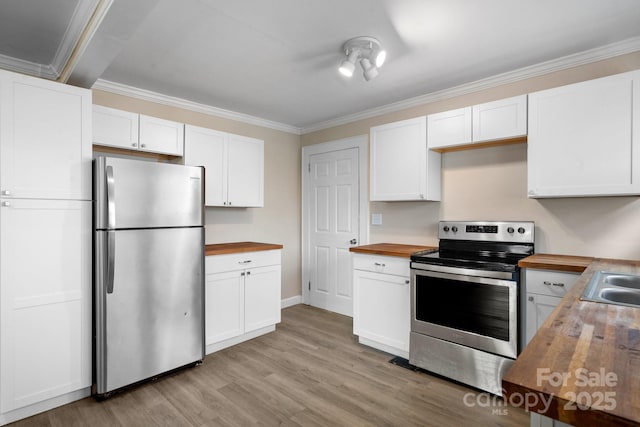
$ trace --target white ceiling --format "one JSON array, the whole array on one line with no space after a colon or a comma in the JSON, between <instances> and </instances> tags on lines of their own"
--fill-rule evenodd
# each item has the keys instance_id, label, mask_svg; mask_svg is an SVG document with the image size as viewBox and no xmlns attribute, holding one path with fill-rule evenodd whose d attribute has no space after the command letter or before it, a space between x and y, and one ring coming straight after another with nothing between
<instances>
[{"instance_id":1,"label":"white ceiling","mask_svg":"<svg viewBox=\"0 0 640 427\"><path fill-rule=\"evenodd\" d=\"M251 116L306 130L336 119L593 49L622 43L627 49L640 50L640 1L634 0L227 0L114 0L111 8L75 66L70 83L89 86L99 77L102 85L112 82ZM347 39L362 35L377 37L388 51L388 59L377 78L366 83L359 68L349 81L336 70L343 57L341 46ZM3 0L0 5L0 28L4 27L2 19L41 28L62 19L56 4L67 5L73 0ZM16 36L29 42L10 47L9 56L33 57L36 38L41 35L16 31L21 26L14 22ZM39 12L8 17L5 8L8 3L40 2ZM6 35L0 32L0 53L7 52Z\"/></svg>"}]
</instances>

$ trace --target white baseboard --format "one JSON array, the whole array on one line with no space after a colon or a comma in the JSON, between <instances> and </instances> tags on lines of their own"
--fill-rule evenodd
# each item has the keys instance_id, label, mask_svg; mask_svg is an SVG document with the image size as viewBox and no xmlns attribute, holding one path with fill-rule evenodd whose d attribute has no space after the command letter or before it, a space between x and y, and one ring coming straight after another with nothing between
<instances>
[{"instance_id":1,"label":"white baseboard","mask_svg":"<svg viewBox=\"0 0 640 427\"><path fill-rule=\"evenodd\" d=\"M296 296L284 299L281 300L281 308L285 308L299 304L303 303L302 295L298 295Z\"/></svg>"},{"instance_id":2,"label":"white baseboard","mask_svg":"<svg viewBox=\"0 0 640 427\"><path fill-rule=\"evenodd\" d=\"M0 426L14 422L63 405L82 399L91 395L91 388L88 387L59 396L5 413L0 413Z\"/></svg>"}]
</instances>

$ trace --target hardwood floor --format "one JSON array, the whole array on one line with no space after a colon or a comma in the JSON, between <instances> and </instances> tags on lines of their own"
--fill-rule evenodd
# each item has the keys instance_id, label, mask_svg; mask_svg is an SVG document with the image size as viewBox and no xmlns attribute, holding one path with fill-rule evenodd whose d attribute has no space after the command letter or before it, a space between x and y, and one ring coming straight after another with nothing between
<instances>
[{"instance_id":1,"label":"hardwood floor","mask_svg":"<svg viewBox=\"0 0 640 427\"><path fill-rule=\"evenodd\" d=\"M519 409L500 406L480 407L477 398L481 392L424 373L412 371L389 363L390 355L359 344L353 335L351 318L303 305L283 309L281 322L275 332L207 356L201 366L185 370L114 396L102 403L88 398L15 423L11 427L56 426L246 426L251 425L322 426L529 426L529 415Z\"/></svg>"}]
</instances>

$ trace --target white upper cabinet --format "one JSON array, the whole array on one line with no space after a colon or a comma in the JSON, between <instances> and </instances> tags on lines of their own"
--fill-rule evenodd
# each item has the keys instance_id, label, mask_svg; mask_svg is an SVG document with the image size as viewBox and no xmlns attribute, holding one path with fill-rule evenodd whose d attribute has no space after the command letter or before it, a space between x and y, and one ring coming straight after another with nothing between
<instances>
[{"instance_id":1,"label":"white upper cabinet","mask_svg":"<svg viewBox=\"0 0 640 427\"><path fill-rule=\"evenodd\" d=\"M640 71L635 71L529 94L528 179L528 197L608 196L640 194L640 113Z\"/></svg>"},{"instance_id":2,"label":"white upper cabinet","mask_svg":"<svg viewBox=\"0 0 640 427\"><path fill-rule=\"evenodd\" d=\"M0 71L0 196L5 197L44 199L91 200L91 94L88 90L4 71Z\"/></svg>"},{"instance_id":3,"label":"white upper cabinet","mask_svg":"<svg viewBox=\"0 0 640 427\"><path fill-rule=\"evenodd\" d=\"M427 120L426 116L372 127L370 133L371 166L370 171L370 201L402 201L415 200L424 201L428 200L439 201L441 192L440 181L441 155L436 152L427 150Z\"/></svg>"},{"instance_id":4,"label":"white upper cabinet","mask_svg":"<svg viewBox=\"0 0 640 427\"><path fill-rule=\"evenodd\" d=\"M93 107L93 140L94 144L130 149L137 149L139 140L138 135L139 114L96 105L95 105Z\"/></svg>"},{"instance_id":5,"label":"white upper cabinet","mask_svg":"<svg viewBox=\"0 0 640 427\"><path fill-rule=\"evenodd\" d=\"M264 203L264 142L258 139L241 136L190 125L185 126L185 151L184 155L185 165L205 166L205 206L242 207L262 207Z\"/></svg>"},{"instance_id":6,"label":"white upper cabinet","mask_svg":"<svg viewBox=\"0 0 640 427\"><path fill-rule=\"evenodd\" d=\"M434 114L427 116L428 123L427 126L427 139L429 148L432 149L468 144L472 142L472 107L466 107L460 109L452 110Z\"/></svg>"},{"instance_id":7,"label":"white upper cabinet","mask_svg":"<svg viewBox=\"0 0 640 427\"><path fill-rule=\"evenodd\" d=\"M184 125L181 123L106 107L93 105L93 144L177 156L183 156L184 130Z\"/></svg>"},{"instance_id":8,"label":"white upper cabinet","mask_svg":"<svg viewBox=\"0 0 640 427\"><path fill-rule=\"evenodd\" d=\"M428 118L427 135L429 149L442 149L476 143L508 139L526 136L527 132L527 94L495 101L429 115Z\"/></svg>"},{"instance_id":9,"label":"white upper cabinet","mask_svg":"<svg viewBox=\"0 0 640 427\"><path fill-rule=\"evenodd\" d=\"M184 130L184 124L144 115L139 115L139 147L141 150L163 154L167 154L179 156L183 156Z\"/></svg>"},{"instance_id":10,"label":"white upper cabinet","mask_svg":"<svg viewBox=\"0 0 640 427\"><path fill-rule=\"evenodd\" d=\"M527 95L523 95L472 106L473 142L480 142L526 136L527 134Z\"/></svg>"},{"instance_id":11,"label":"white upper cabinet","mask_svg":"<svg viewBox=\"0 0 640 427\"><path fill-rule=\"evenodd\" d=\"M226 133L195 126L185 125L185 140L184 161L186 165L205 167L205 206L225 206L227 199L227 166L226 155L227 135Z\"/></svg>"},{"instance_id":12,"label":"white upper cabinet","mask_svg":"<svg viewBox=\"0 0 640 427\"><path fill-rule=\"evenodd\" d=\"M237 135L229 134L227 156L228 160L228 164L227 168L228 172L227 180L228 194L228 206L261 207L264 205L263 197L264 178L264 142L261 140Z\"/></svg>"}]
</instances>

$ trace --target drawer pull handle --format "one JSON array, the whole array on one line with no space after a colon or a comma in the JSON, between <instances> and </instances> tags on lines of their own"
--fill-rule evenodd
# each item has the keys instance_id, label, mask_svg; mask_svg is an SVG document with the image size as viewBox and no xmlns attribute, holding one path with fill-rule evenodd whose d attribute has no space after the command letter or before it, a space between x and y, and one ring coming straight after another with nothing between
<instances>
[{"instance_id":1,"label":"drawer pull handle","mask_svg":"<svg viewBox=\"0 0 640 427\"><path fill-rule=\"evenodd\" d=\"M238 263L242 265L251 263L253 261L251 260L245 260L243 261L239 261Z\"/></svg>"},{"instance_id":2,"label":"drawer pull handle","mask_svg":"<svg viewBox=\"0 0 640 427\"><path fill-rule=\"evenodd\" d=\"M548 286L564 287L565 285L565 284L561 282L553 283L548 281L544 281L543 284L547 286Z\"/></svg>"},{"instance_id":3,"label":"drawer pull handle","mask_svg":"<svg viewBox=\"0 0 640 427\"><path fill-rule=\"evenodd\" d=\"M387 266L383 263L381 263L375 262L374 265L380 267L384 267Z\"/></svg>"}]
</instances>

